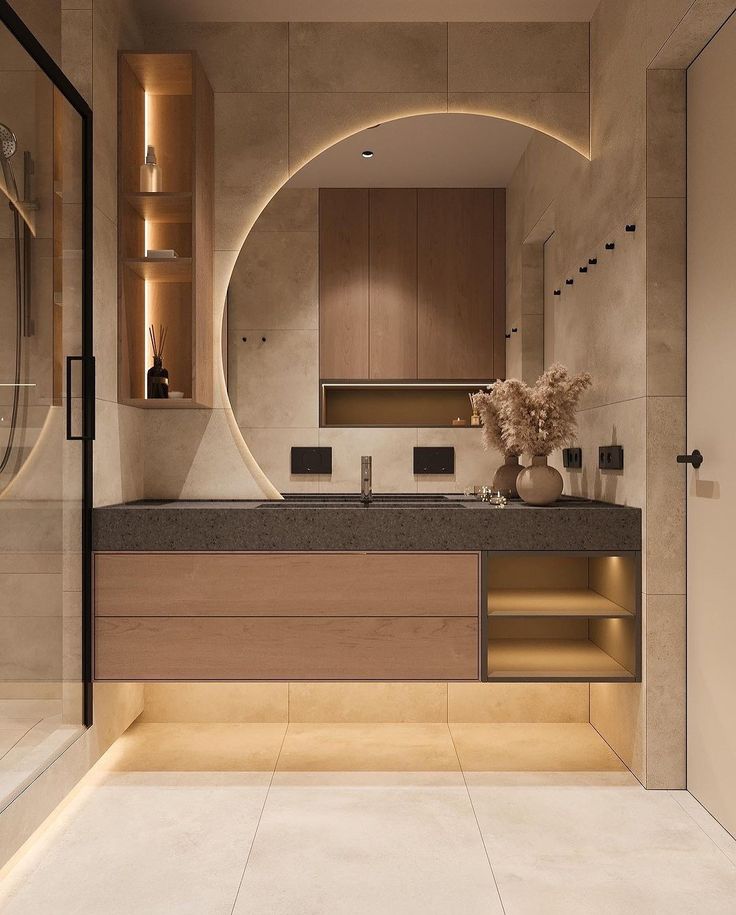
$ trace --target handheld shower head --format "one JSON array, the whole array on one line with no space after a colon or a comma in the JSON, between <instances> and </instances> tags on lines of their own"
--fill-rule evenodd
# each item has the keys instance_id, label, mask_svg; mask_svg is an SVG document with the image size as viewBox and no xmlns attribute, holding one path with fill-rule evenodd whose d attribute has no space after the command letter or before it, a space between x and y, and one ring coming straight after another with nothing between
<instances>
[{"instance_id":1,"label":"handheld shower head","mask_svg":"<svg viewBox=\"0 0 736 915\"><path fill-rule=\"evenodd\" d=\"M17 140L15 134L5 125L0 123L0 160L7 190L13 197L15 201L19 200L17 187L12 167L10 160L17 150Z\"/></svg>"}]
</instances>

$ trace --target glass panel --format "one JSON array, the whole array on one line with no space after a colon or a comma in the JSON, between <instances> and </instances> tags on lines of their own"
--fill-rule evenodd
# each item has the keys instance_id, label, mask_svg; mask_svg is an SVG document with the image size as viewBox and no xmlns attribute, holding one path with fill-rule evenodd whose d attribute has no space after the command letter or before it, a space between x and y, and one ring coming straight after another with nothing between
<instances>
[{"instance_id":1,"label":"glass panel","mask_svg":"<svg viewBox=\"0 0 736 915\"><path fill-rule=\"evenodd\" d=\"M0 25L0 45L8 51L0 62L0 810L79 735L83 728L82 639L82 442L67 440L65 357L82 353L82 120L5 27ZM79 432L81 380L74 376L72 420Z\"/></svg>"}]
</instances>

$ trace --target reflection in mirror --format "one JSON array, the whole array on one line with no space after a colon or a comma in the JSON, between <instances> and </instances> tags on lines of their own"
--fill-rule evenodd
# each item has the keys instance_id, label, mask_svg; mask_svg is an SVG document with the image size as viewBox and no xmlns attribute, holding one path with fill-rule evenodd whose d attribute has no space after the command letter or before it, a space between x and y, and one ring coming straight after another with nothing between
<instances>
[{"instance_id":1,"label":"reflection in mirror","mask_svg":"<svg viewBox=\"0 0 736 915\"><path fill-rule=\"evenodd\" d=\"M307 164L271 200L246 239L232 274L223 329L223 355L230 398L238 427L264 472L282 492L357 492L360 487L360 456L373 455L373 490L380 492L456 492L490 481L500 456L484 452L468 395L505 374L505 191L534 130L508 121L476 115L438 114L399 119L367 129L333 146ZM292 446L332 447L332 474L295 474L290 471ZM413 449L418 446L455 448L454 472L414 474Z\"/></svg>"}]
</instances>

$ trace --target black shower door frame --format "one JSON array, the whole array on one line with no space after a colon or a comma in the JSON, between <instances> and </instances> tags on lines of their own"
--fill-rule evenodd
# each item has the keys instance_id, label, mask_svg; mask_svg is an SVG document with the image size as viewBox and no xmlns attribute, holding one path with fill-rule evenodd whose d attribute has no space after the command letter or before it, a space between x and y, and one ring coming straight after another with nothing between
<instances>
[{"instance_id":1,"label":"black shower door frame","mask_svg":"<svg viewBox=\"0 0 736 915\"><path fill-rule=\"evenodd\" d=\"M82 647L83 717L85 726L90 727L93 721L92 648L92 625L93 603L92 580L93 445L95 434L95 369L93 349L93 115L90 106L6 0L0 0L0 20L68 102L80 116L82 125L82 300L81 376L82 430L80 435L73 436L68 422L67 438L81 441L82 454L82 509L81 513L82 609ZM71 404L71 390L67 389L67 404Z\"/></svg>"}]
</instances>

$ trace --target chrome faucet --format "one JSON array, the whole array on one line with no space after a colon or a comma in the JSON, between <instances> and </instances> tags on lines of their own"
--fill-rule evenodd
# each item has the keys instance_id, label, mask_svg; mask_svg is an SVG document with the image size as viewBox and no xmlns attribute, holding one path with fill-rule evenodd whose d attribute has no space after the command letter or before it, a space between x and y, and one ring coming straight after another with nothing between
<instances>
[{"instance_id":1,"label":"chrome faucet","mask_svg":"<svg viewBox=\"0 0 736 915\"><path fill-rule=\"evenodd\" d=\"M372 456L361 456L361 499L364 504L369 504L372 500Z\"/></svg>"}]
</instances>

